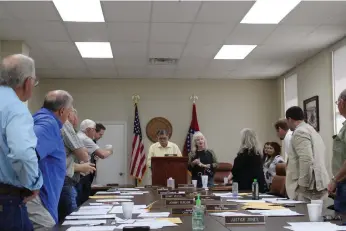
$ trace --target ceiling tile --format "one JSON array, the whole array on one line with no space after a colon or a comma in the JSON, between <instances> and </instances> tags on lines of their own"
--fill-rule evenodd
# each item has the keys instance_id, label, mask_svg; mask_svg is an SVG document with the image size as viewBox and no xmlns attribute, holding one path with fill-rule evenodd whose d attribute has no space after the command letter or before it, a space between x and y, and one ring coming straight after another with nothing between
<instances>
[{"instance_id":1,"label":"ceiling tile","mask_svg":"<svg viewBox=\"0 0 346 231\"><path fill-rule=\"evenodd\" d=\"M149 1L133 1L135 2L129 1L103 1L101 2L105 20L108 22L150 22L151 2Z\"/></svg>"},{"instance_id":2,"label":"ceiling tile","mask_svg":"<svg viewBox=\"0 0 346 231\"><path fill-rule=\"evenodd\" d=\"M154 43L155 42L164 42L181 43L185 43L191 30L192 26L192 24L172 23L153 23L151 27L151 31L150 42Z\"/></svg>"},{"instance_id":3,"label":"ceiling tile","mask_svg":"<svg viewBox=\"0 0 346 231\"><path fill-rule=\"evenodd\" d=\"M57 67L51 59L45 56L34 56L30 54L30 58L31 57L34 59L35 63L35 68L46 68L53 69Z\"/></svg>"},{"instance_id":4,"label":"ceiling tile","mask_svg":"<svg viewBox=\"0 0 346 231\"><path fill-rule=\"evenodd\" d=\"M193 79L197 78L201 75L203 71L198 69L177 69L175 72L174 77L177 78L186 79L187 77L187 79L191 78Z\"/></svg>"},{"instance_id":5,"label":"ceiling tile","mask_svg":"<svg viewBox=\"0 0 346 231\"><path fill-rule=\"evenodd\" d=\"M60 69L41 68L36 68L36 75L37 75L39 79L48 78L64 78L64 75Z\"/></svg>"},{"instance_id":6,"label":"ceiling tile","mask_svg":"<svg viewBox=\"0 0 346 231\"><path fill-rule=\"evenodd\" d=\"M273 32L264 42L264 44L293 44L297 43L302 40L316 29L316 26L312 26L292 25L279 25Z\"/></svg>"},{"instance_id":7,"label":"ceiling tile","mask_svg":"<svg viewBox=\"0 0 346 231\"><path fill-rule=\"evenodd\" d=\"M197 17L196 22L233 22L238 24L250 9L255 1L212 1L208 2L203 2L202 7Z\"/></svg>"},{"instance_id":8,"label":"ceiling tile","mask_svg":"<svg viewBox=\"0 0 346 231\"><path fill-rule=\"evenodd\" d=\"M211 44L211 45L196 44L192 43L188 43L184 49L182 57L197 57L210 59L214 58L222 46L222 44L218 45Z\"/></svg>"},{"instance_id":9,"label":"ceiling tile","mask_svg":"<svg viewBox=\"0 0 346 231\"><path fill-rule=\"evenodd\" d=\"M224 44L225 40L232 30L234 26L235 25L225 24L195 24L193 27L189 40L189 42L197 44Z\"/></svg>"},{"instance_id":10,"label":"ceiling tile","mask_svg":"<svg viewBox=\"0 0 346 231\"><path fill-rule=\"evenodd\" d=\"M309 47L317 48L320 47L326 47L336 42L346 35L346 26L321 26L307 36L306 39L300 41L300 44L303 44Z\"/></svg>"},{"instance_id":11,"label":"ceiling tile","mask_svg":"<svg viewBox=\"0 0 346 231\"><path fill-rule=\"evenodd\" d=\"M147 55L147 43L134 43L116 42L112 42L111 44L114 57L116 58L127 57L146 57Z\"/></svg>"},{"instance_id":12,"label":"ceiling tile","mask_svg":"<svg viewBox=\"0 0 346 231\"><path fill-rule=\"evenodd\" d=\"M92 75L91 74L86 68L62 68L64 69L59 69L66 79L67 78L88 78Z\"/></svg>"},{"instance_id":13,"label":"ceiling tile","mask_svg":"<svg viewBox=\"0 0 346 231\"><path fill-rule=\"evenodd\" d=\"M45 52L47 55L56 56L54 55L61 56L69 56L80 57L80 54L76 47L74 43L70 42L41 42L39 43L41 47Z\"/></svg>"},{"instance_id":14,"label":"ceiling tile","mask_svg":"<svg viewBox=\"0 0 346 231\"><path fill-rule=\"evenodd\" d=\"M149 35L149 23L108 23L108 32L109 30L110 41L131 42L144 42L148 41Z\"/></svg>"},{"instance_id":15,"label":"ceiling tile","mask_svg":"<svg viewBox=\"0 0 346 231\"><path fill-rule=\"evenodd\" d=\"M227 78L230 72L231 71L217 70L208 70L203 72L197 77L199 78L216 79L220 79Z\"/></svg>"},{"instance_id":16,"label":"ceiling tile","mask_svg":"<svg viewBox=\"0 0 346 231\"><path fill-rule=\"evenodd\" d=\"M209 65L208 67L210 70L227 71L233 70L239 66L241 64L242 60L212 60Z\"/></svg>"},{"instance_id":17,"label":"ceiling tile","mask_svg":"<svg viewBox=\"0 0 346 231\"><path fill-rule=\"evenodd\" d=\"M112 68L114 69L115 67L113 59L91 59L87 58L89 59L84 59L84 61L89 68L89 69L100 68L98 69L103 68L107 69L108 68Z\"/></svg>"},{"instance_id":18,"label":"ceiling tile","mask_svg":"<svg viewBox=\"0 0 346 231\"><path fill-rule=\"evenodd\" d=\"M315 25L317 26L323 24L328 24L336 22L344 17L346 10L346 2L344 1L302 1L296 8L281 21L281 24L300 25Z\"/></svg>"},{"instance_id":19,"label":"ceiling tile","mask_svg":"<svg viewBox=\"0 0 346 231\"><path fill-rule=\"evenodd\" d=\"M91 22L93 23L87 22L89 23L83 22L66 22L65 24L68 32L72 40L76 42L95 42L95 41L99 42L108 41L108 36L107 31L106 24L101 22Z\"/></svg>"},{"instance_id":20,"label":"ceiling tile","mask_svg":"<svg viewBox=\"0 0 346 231\"><path fill-rule=\"evenodd\" d=\"M0 20L0 33L1 39L12 40L26 40L28 39L28 35L26 31L21 22L22 21L16 21L10 20L4 19L6 20ZM12 28L16 28L15 30Z\"/></svg>"},{"instance_id":21,"label":"ceiling tile","mask_svg":"<svg viewBox=\"0 0 346 231\"><path fill-rule=\"evenodd\" d=\"M43 20L56 21L60 21L61 19L52 1L8 1L5 6L8 11L10 11L13 16L14 17L21 20Z\"/></svg>"},{"instance_id":22,"label":"ceiling tile","mask_svg":"<svg viewBox=\"0 0 346 231\"><path fill-rule=\"evenodd\" d=\"M58 68L78 68L82 69L87 67L86 66L81 57L68 56L64 56L48 55L48 56Z\"/></svg>"},{"instance_id":23,"label":"ceiling tile","mask_svg":"<svg viewBox=\"0 0 346 231\"><path fill-rule=\"evenodd\" d=\"M226 44L243 45L257 45L262 44L263 41L274 31L277 26L278 25L260 25L244 24L240 24L235 27L235 28L231 33L229 37L226 40Z\"/></svg>"},{"instance_id":24,"label":"ceiling tile","mask_svg":"<svg viewBox=\"0 0 346 231\"><path fill-rule=\"evenodd\" d=\"M175 71L175 66L149 66L148 71L148 77L153 78L173 78Z\"/></svg>"},{"instance_id":25,"label":"ceiling tile","mask_svg":"<svg viewBox=\"0 0 346 231\"><path fill-rule=\"evenodd\" d=\"M149 57L152 58L180 58L181 55L183 50L183 45L179 44L161 44L155 43L157 44L150 44Z\"/></svg>"},{"instance_id":26,"label":"ceiling tile","mask_svg":"<svg viewBox=\"0 0 346 231\"><path fill-rule=\"evenodd\" d=\"M107 67L103 68L89 68L90 72L89 72L93 78L115 78L119 75L118 74L115 68Z\"/></svg>"},{"instance_id":27,"label":"ceiling tile","mask_svg":"<svg viewBox=\"0 0 346 231\"><path fill-rule=\"evenodd\" d=\"M117 68L128 68L132 67L137 68L142 68L147 66L148 65L148 61L146 57L134 57L136 56L130 57L122 56L118 58L115 58L115 64Z\"/></svg>"},{"instance_id":28,"label":"ceiling tile","mask_svg":"<svg viewBox=\"0 0 346 231\"><path fill-rule=\"evenodd\" d=\"M210 59L195 57L183 57L179 60L177 68L178 67L180 69L191 69L195 68L202 69L202 68L204 69L211 61Z\"/></svg>"},{"instance_id":29,"label":"ceiling tile","mask_svg":"<svg viewBox=\"0 0 346 231\"><path fill-rule=\"evenodd\" d=\"M23 28L24 26L26 32L31 39L36 39L39 41L69 41L69 38L66 30L62 23L63 22L53 21L37 21L33 22L31 21L29 22L24 22L23 24Z\"/></svg>"},{"instance_id":30,"label":"ceiling tile","mask_svg":"<svg viewBox=\"0 0 346 231\"><path fill-rule=\"evenodd\" d=\"M169 1L165 2L153 2L152 22L193 22L195 18L201 3L199 2L172 2Z\"/></svg>"}]
</instances>

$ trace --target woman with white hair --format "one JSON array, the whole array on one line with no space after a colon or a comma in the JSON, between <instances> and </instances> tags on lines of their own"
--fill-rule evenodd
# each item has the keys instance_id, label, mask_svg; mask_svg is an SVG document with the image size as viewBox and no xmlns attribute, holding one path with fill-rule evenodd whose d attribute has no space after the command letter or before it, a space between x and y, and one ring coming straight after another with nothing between
<instances>
[{"instance_id":1,"label":"woman with white hair","mask_svg":"<svg viewBox=\"0 0 346 231\"><path fill-rule=\"evenodd\" d=\"M265 187L265 183L263 170L263 166L261 154L261 150L256 133L251 129L246 128L241 131L241 143L239 151L236 158L235 158L233 167L229 179L233 177L233 182L237 182L239 190L252 190L252 183L254 182L255 178L259 184L259 190L264 193Z\"/></svg>"},{"instance_id":2,"label":"woman with white hair","mask_svg":"<svg viewBox=\"0 0 346 231\"><path fill-rule=\"evenodd\" d=\"M197 187L202 187L202 183L201 176L204 175L208 175L208 187L213 186L214 180L214 171L218 164L216 156L214 152L210 149L208 149L207 144L206 138L204 136L201 132L195 132L192 138L192 142L191 153L189 153L189 157L188 168L192 175L192 180L197 180Z\"/></svg>"}]
</instances>

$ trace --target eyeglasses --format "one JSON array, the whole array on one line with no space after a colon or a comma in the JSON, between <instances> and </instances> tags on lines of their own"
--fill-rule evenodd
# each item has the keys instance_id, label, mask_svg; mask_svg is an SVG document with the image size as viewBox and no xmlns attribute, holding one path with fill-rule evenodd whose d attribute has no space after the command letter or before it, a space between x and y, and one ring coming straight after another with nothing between
<instances>
[{"instance_id":1,"label":"eyeglasses","mask_svg":"<svg viewBox=\"0 0 346 231\"><path fill-rule=\"evenodd\" d=\"M342 221L342 217L339 215L334 216L330 215L325 215L324 217L323 215L323 220L326 221Z\"/></svg>"}]
</instances>

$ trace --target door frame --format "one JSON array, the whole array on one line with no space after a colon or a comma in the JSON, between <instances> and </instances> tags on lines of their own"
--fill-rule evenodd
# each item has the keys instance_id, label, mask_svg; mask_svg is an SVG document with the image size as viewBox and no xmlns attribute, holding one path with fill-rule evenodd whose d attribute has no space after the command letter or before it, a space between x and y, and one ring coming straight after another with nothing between
<instances>
[{"instance_id":1,"label":"door frame","mask_svg":"<svg viewBox=\"0 0 346 231\"><path fill-rule=\"evenodd\" d=\"M98 123L102 123L106 127L108 125L123 125L125 126L124 133L124 150L125 154L124 161L125 166L126 166L124 171L125 179L125 184L128 184L128 155L127 148L128 150L127 143L127 122L125 121L98 121Z\"/></svg>"}]
</instances>

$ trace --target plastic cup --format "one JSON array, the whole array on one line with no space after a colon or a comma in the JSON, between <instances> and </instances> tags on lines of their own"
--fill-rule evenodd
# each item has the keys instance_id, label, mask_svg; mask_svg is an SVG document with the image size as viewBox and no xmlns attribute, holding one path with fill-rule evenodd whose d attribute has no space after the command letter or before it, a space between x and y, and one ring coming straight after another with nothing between
<instances>
[{"instance_id":1,"label":"plastic cup","mask_svg":"<svg viewBox=\"0 0 346 231\"><path fill-rule=\"evenodd\" d=\"M312 222L316 222L320 221L321 213L321 204L307 204L309 219Z\"/></svg>"},{"instance_id":2,"label":"plastic cup","mask_svg":"<svg viewBox=\"0 0 346 231\"><path fill-rule=\"evenodd\" d=\"M207 184L208 186L208 175L203 175L201 176L202 178L202 187L204 188L208 188Z\"/></svg>"},{"instance_id":3,"label":"plastic cup","mask_svg":"<svg viewBox=\"0 0 346 231\"><path fill-rule=\"evenodd\" d=\"M197 186L197 180L192 180L192 185L193 183L195 189Z\"/></svg>"},{"instance_id":4,"label":"plastic cup","mask_svg":"<svg viewBox=\"0 0 346 231\"><path fill-rule=\"evenodd\" d=\"M132 218L132 214L133 210L134 202L123 202L122 205L123 215L125 219L130 219Z\"/></svg>"}]
</instances>

